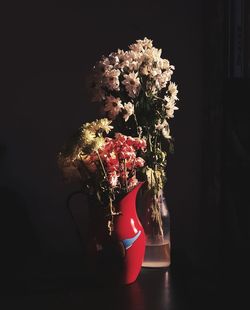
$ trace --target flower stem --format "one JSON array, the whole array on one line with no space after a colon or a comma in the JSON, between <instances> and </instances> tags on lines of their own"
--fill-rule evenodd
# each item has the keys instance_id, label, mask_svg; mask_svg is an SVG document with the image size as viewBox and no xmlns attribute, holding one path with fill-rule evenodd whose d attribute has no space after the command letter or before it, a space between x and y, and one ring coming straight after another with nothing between
<instances>
[{"instance_id":1,"label":"flower stem","mask_svg":"<svg viewBox=\"0 0 250 310\"><path fill-rule=\"evenodd\" d=\"M108 223L108 227L109 235L111 236L114 229L114 216L118 216L122 214L121 212L116 212L115 208L114 207L112 198L109 195L109 212L108 216L109 218Z\"/></svg>"},{"instance_id":2,"label":"flower stem","mask_svg":"<svg viewBox=\"0 0 250 310\"><path fill-rule=\"evenodd\" d=\"M110 219L108 221L108 228L109 234L111 237L112 232L114 228L113 227L113 203L111 197L109 197L109 207Z\"/></svg>"},{"instance_id":3,"label":"flower stem","mask_svg":"<svg viewBox=\"0 0 250 310\"><path fill-rule=\"evenodd\" d=\"M124 159L124 165L125 179L125 184L126 192L128 192L128 185L127 174L126 159Z\"/></svg>"},{"instance_id":4,"label":"flower stem","mask_svg":"<svg viewBox=\"0 0 250 310\"><path fill-rule=\"evenodd\" d=\"M149 144L150 152L152 152L152 142L151 138L152 138L151 134L148 135L148 140Z\"/></svg>"},{"instance_id":5,"label":"flower stem","mask_svg":"<svg viewBox=\"0 0 250 310\"><path fill-rule=\"evenodd\" d=\"M96 152L98 156L99 161L101 165L105 178L107 179L107 174L103 164L102 160L98 151L97 149Z\"/></svg>"},{"instance_id":6,"label":"flower stem","mask_svg":"<svg viewBox=\"0 0 250 310\"><path fill-rule=\"evenodd\" d=\"M138 133L139 138L141 138L142 131L141 127L140 127L135 113L132 115L134 116L134 120L136 125L137 131L137 135Z\"/></svg>"},{"instance_id":7,"label":"flower stem","mask_svg":"<svg viewBox=\"0 0 250 310\"><path fill-rule=\"evenodd\" d=\"M153 95L153 97L164 102L166 101L162 98L155 95Z\"/></svg>"}]
</instances>

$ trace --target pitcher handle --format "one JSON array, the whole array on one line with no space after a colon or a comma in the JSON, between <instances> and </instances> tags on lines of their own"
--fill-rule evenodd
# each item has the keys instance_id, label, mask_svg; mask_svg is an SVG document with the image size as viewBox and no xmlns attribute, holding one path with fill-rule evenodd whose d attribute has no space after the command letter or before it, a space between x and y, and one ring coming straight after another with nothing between
<instances>
[{"instance_id":1,"label":"pitcher handle","mask_svg":"<svg viewBox=\"0 0 250 310\"><path fill-rule=\"evenodd\" d=\"M79 238L80 242L84 249L85 251L85 247L83 246L85 242L79 229L74 218L73 213L70 207L70 202L73 197L78 194L85 194L80 190L76 190L78 191L75 191L70 194L69 195L67 199L66 204L68 210L73 222L74 223L78 238Z\"/></svg>"}]
</instances>

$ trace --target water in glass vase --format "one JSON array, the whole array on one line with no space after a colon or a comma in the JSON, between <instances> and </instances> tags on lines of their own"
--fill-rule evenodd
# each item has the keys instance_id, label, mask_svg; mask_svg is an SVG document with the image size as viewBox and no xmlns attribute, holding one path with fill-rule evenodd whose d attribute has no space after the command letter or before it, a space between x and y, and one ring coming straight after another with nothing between
<instances>
[{"instance_id":1,"label":"water in glass vase","mask_svg":"<svg viewBox=\"0 0 250 310\"><path fill-rule=\"evenodd\" d=\"M146 246L144 260L142 265L143 267L147 267L156 268L156 267L161 268L168 267L170 264L170 243L167 239L161 243L151 243L149 242Z\"/></svg>"},{"instance_id":2,"label":"water in glass vase","mask_svg":"<svg viewBox=\"0 0 250 310\"><path fill-rule=\"evenodd\" d=\"M152 190L145 190L142 194L141 199L138 204L141 206L139 215L145 232L146 238L146 246L144 259L141 267L156 268L165 268L169 266L171 262L170 235L170 217L165 198L162 190L159 190L155 196Z\"/></svg>"}]
</instances>

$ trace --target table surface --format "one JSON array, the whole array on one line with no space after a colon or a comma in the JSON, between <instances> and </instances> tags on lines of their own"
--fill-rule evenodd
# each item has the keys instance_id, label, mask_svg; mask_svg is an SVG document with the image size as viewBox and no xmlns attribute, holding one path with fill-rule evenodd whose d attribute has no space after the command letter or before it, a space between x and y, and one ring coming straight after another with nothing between
<instances>
[{"instance_id":1,"label":"table surface","mask_svg":"<svg viewBox=\"0 0 250 310\"><path fill-rule=\"evenodd\" d=\"M18 289L12 292L10 291L0 299L0 309L6 310L11 309L29 309L36 310L45 309L62 310L66 309L75 310L82 309L137 310L192 310L197 309L201 310L212 309L248 309L245 304L248 299L248 289L244 290L246 294L243 296L242 285L237 291L236 288L240 285L230 275L221 282L218 276L218 273L212 270L200 270L192 268L171 268L167 270L143 268L140 273L136 282L132 284L124 286L99 285L92 283L82 275L77 278L71 277L61 278L57 276L39 280L38 283L30 283L29 290L22 290L22 283L18 284ZM240 302L244 305L240 307Z\"/></svg>"},{"instance_id":2,"label":"table surface","mask_svg":"<svg viewBox=\"0 0 250 310\"><path fill-rule=\"evenodd\" d=\"M129 285L123 286L99 285L90 282L86 279L68 279L68 285L53 285L53 279L50 280L48 284L37 289L31 290L27 292L23 292L20 286L20 293L8 294L1 299L1 303L5 303L3 309L17 309L21 308L37 310L42 309L48 309L59 310L69 309L73 310L78 309L125 309L134 310L147 309L151 310L170 309L168 310L194 309L202 301L204 305L199 309L206 309L202 300L203 295L209 295L211 300L216 291L214 287L204 286L198 278L182 279L174 274L171 269L167 270L142 268L137 281Z\"/></svg>"}]
</instances>

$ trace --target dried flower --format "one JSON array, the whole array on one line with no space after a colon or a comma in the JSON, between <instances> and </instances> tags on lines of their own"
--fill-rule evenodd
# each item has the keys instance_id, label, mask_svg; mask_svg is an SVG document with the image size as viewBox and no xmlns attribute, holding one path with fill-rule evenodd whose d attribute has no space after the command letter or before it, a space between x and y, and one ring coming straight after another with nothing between
<instances>
[{"instance_id":1,"label":"dried flower","mask_svg":"<svg viewBox=\"0 0 250 310\"><path fill-rule=\"evenodd\" d=\"M132 184L135 184L136 174L137 169L143 167L145 161L137 154L139 150L143 151L146 147L146 140L139 138L135 138L118 133L112 138L106 136L112 128L110 120L103 118L90 123L83 124L80 130L80 136L72 147L73 153L63 154L61 151L59 158L60 166L64 171L82 178L83 181L90 180L93 187L92 192L98 193L98 197L103 197L105 202L109 197L113 198L122 193L132 189ZM133 181L129 181L132 177Z\"/></svg>"}]
</instances>

